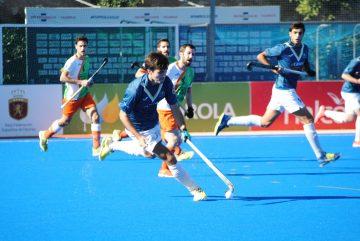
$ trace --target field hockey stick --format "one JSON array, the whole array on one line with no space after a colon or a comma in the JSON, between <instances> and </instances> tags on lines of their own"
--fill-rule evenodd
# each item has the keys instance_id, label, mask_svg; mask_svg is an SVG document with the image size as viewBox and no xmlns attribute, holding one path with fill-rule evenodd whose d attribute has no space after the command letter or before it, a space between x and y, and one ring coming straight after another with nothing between
<instances>
[{"instance_id":1,"label":"field hockey stick","mask_svg":"<svg viewBox=\"0 0 360 241\"><path fill-rule=\"evenodd\" d=\"M293 70L288 68L285 68L273 65L268 65L253 61L247 63L246 67L248 71L252 71L254 67L256 67L262 69L278 70L280 68L285 73L291 73L300 75L305 76L309 75L306 72L302 71Z\"/></svg>"},{"instance_id":2,"label":"field hockey stick","mask_svg":"<svg viewBox=\"0 0 360 241\"><path fill-rule=\"evenodd\" d=\"M227 185L228 189L225 193L225 195L226 199L230 199L232 197L234 190L234 186L226 176L209 160L189 139L185 141L201 158L215 173L223 182Z\"/></svg>"},{"instance_id":3,"label":"field hockey stick","mask_svg":"<svg viewBox=\"0 0 360 241\"><path fill-rule=\"evenodd\" d=\"M136 62L131 63L131 64L130 68L133 69L136 67L140 68L144 70L146 70L146 68L140 64L141 63L134 61Z\"/></svg>"},{"instance_id":4,"label":"field hockey stick","mask_svg":"<svg viewBox=\"0 0 360 241\"><path fill-rule=\"evenodd\" d=\"M88 80L90 81L88 82L92 82L94 77L95 76L96 76L103 67L107 64L108 60L108 58L104 58L104 59L101 65L100 66L93 74ZM61 109L62 109L73 99L80 93L83 88L84 88L86 87L82 86L66 101L66 102L61 105Z\"/></svg>"}]
</instances>

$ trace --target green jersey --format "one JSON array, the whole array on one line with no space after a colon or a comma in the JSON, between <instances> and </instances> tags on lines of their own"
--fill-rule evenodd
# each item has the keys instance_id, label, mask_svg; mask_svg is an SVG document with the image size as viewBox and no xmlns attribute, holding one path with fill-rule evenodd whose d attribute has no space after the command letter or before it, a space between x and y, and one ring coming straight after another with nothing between
<instances>
[{"instance_id":1,"label":"green jersey","mask_svg":"<svg viewBox=\"0 0 360 241\"><path fill-rule=\"evenodd\" d=\"M186 71L184 76L180 82L177 89L176 88L177 99L179 103L182 103L184 100L186 96L188 90L192 85L193 80L195 75L194 69L191 67L187 67Z\"/></svg>"}]
</instances>

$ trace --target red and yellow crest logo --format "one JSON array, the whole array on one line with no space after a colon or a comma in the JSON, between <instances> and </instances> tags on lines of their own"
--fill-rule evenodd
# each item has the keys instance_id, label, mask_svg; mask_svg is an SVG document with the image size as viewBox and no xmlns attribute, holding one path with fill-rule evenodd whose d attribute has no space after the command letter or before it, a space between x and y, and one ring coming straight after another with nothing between
<instances>
[{"instance_id":1,"label":"red and yellow crest logo","mask_svg":"<svg viewBox=\"0 0 360 241\"><path fill-rule=\"evenodd\" d=\"M13 119L20 120L26 117L28 112L28 99L24 98L23 97L22 95L24 91L16 90L17 91L12 91L14 98L12 98L8 100L9 104L9 114Z\"/></svg>"}]
</instances>

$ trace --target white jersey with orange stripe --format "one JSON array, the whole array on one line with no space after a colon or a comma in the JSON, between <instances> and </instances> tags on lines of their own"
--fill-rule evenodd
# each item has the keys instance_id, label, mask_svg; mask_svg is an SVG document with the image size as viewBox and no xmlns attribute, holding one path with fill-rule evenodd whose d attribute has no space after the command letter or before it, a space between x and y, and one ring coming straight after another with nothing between
<instances>
[{"instance_id":1,"label":"white jersey with orange stripe","mask_svg":"<svg viewBox=\"0 0 360 241\"><path fill-rule=\"evenodd\" d=\"M177 66L176 61L168 66L167 72L167 76L169 77L173 84L174 87L179 78L183 71ZM157 108L159 110L171 110L169 105L165 99L163 99L158 103ZM175 89L174 90L175 92Z\"/></svg>"},{"instance_id":2,"label":"white jersey with orange stripe","mask_svg":"<svg viewBox=\"0 0 360 241\"><path fill-rule=\"evenodd\" d=\"M87 56L86 55L85 59L80 59L76 57L76 55L71 56L66 62L64 66L61 70L61 72L68 72L69 77L72 79L86 79L88 78L89 68L89 57ZM77 84L65 83L64 99L68 99L81 87ZM80 98L84 96L88 93L88 89L87 88L83 88L83 89L79 94L78 96L74 98L75 100Z\"/></svg>"}]
</instances>

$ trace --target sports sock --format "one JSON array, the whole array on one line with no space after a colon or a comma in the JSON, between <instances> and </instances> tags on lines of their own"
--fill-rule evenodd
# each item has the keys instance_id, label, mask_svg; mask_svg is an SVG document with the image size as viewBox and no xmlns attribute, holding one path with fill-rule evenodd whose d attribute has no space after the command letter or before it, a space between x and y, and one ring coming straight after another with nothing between
<instances>
[{"instance_id":1,"label":"sports sock","mask_svg":"<svg viewBox=\"0 0 360 241\"><path fill-rule=\"evenodd\" d=\"M55 120L49 128L49 129L45 131L44 136L47 139L51 137L62 129L63 128L59 126L59 124L58 120Z\"/></svg>"},{"instance_id":2,"label":"sports sock","mask_svg":"<svg viewBox=\"0 0 360 241\"><path fill-rule=\"evenodd\" d=\"M360 115L358 115L356 119L355 128L355 140L353 141L359 142L360 140Z\"/></svg>"},{"instance_id":3,"label":"sports sock","mask_svg":"<svg viewBox=\"0 0 360 241\"><path fill-rule=\"evenodd\" d=\"M169 168L175 179L178 181L183 185L190 191L199 188L197 184L192 180L188 174L182 167L178 162L177 164L173 165L168 165Z\"/></svg>"},{"instance_id":4,"label":"sports sock","mask_svg":"<svg viewBox=\"0 0 360 241\"><path fill-rule=\"evenodd\" d=\"M169 168L166 162L164 161L162 161L161 170L165 170L165 169L169 170Z\"/></svg>"},{"instance_id":5,"label":"sports sock","mask_svg":"<svg viewBox=\"0 0 360 241\"><path fill-rule=\"evenodd\" d=\"M322 148L321 148L317 132L316 133L315 127L313 123L308 123L310 124L304 124L303 127L305 134L306 137L316 157L319 158L322 156L323 152Z\"/></svg>"},{"instance_id":6,"label":"sports sock","mask_svg":"<svg viewBox=\"0 0 360 241\"><path fill-rule=\"evenodd\" d=\"M112 142L109 146L111 150L116 151L121 151L127 153L131 155L140 156L145 156L144 153L144 149L140 147L137 141L133 140L129 141L118 141Z\"/></svg>"},{"instance_id":7,"label":"sports sock","mask_svg":"<svg viewBox=\"0 0 360 241\"><path fill-rule=\"evenodd\" d=\"M93 148L97 149L100 145L101 126L102 125L97 123L93 123L92 122L91 127L93 142Z\"/></svg>"},{"instance_id":8,"label":"sports sock","mask_svg":"<svg viewBox=\"0 0 360 241\"><path fill-rule=\"evenodd\" d=\"M250 115L246 116L240 116L230 117L232 118L228 120L227 125L230 126L261 126L261 116L255 115Z\"/></svg>"},{"instance_id":9,"label":"sports sock","mask_svg":"<svg viewBox=\"0 0 360 241\"><path fill-rule=\"evenodd\" d=\"M326 110L325 109L324 115L329 118L333 120L337 123L341 124L342 123L346 123L347 118L347 114L343 112L334 111Z\"/></svg>"}]
</instances>

